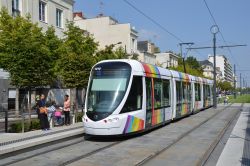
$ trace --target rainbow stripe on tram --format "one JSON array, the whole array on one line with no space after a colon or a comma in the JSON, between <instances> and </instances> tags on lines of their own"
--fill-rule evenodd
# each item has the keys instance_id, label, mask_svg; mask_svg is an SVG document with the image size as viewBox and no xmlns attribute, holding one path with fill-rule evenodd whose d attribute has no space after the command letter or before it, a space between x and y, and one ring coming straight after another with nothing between
<instances>
[{"instance_id":1,"label":"rainbow stripe on tram","mask_svg":"<svg viewBox=\"0 0 250 166\"><path fill-rule=\"evenodd\" d=\"M178 72L180 79L183 79L185 83L186 82L190 82L190 80L188 74L183 73L179 72Z\"/></svg>"},{"instance_id":2,"label":"rainbow stripe on tram","mask_svg":"<svg viewBox=\"0 0 250 166\"><path fill-rule=\"evenodd\" d=\"M146 74L147 77L160 78L160 73L157 67L157 66L149 64L142 63L142 65Z\"/></svg>"},{"instance_id":3,"label":"rainbow stripe on tram","mask_svg":"<svg viewBox=\"0 0 250 166\"><path fill-rule=\"evenodd\" d=\"M155 125L163 122L164 120L164 112L160 109L156 110L154 110L154 116L152 118L152 125Z\"/></svg>"},{"instance_id":4,"label":"rainbow stripe on tram","mask_svg":"<svg viewBox=\"0 0 250 166\"><path fill-rule=\"evenodd\" d=\"M141 130L145 129L144 128L144 120L141 119L130 115L128 115L128 116L125 127L123 133L127 133L134 132Z\"/></svg>"}]
</instances>

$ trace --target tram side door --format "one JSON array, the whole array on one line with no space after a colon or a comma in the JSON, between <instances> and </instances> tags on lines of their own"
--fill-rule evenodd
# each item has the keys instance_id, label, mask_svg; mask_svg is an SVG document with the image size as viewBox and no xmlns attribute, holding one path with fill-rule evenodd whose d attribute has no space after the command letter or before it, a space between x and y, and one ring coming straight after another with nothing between
<instances>
[{"instance_id":1,"label":"tram side door","mask_svg":"<svg viewBox=\"0 0 250 166\"><path fill-rule=\"evenodd\" d=\"M152 115L153 101L152 103L153 99L153 79L151 78L146 77L145 79L146 85L146 117L145 128L148 128L152 126Z\"/></svg>"}]
</instances>

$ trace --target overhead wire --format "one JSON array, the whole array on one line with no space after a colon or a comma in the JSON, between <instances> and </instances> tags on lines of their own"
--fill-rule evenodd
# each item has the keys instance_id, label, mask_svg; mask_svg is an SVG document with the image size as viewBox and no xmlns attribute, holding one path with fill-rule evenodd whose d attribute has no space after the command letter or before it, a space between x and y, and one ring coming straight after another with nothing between
<instances>
[{"instance_id":1,"label":"overhead wire","mask_svg":"<svg viewBox=\"0 0 250 166\"><path fill-rule=\"evenodd\" d=\"M151 17L138 8L130 2L127 0L123 0L124 2L139 13L145 17L157 26L167 33L178 41L181 42L183 42L183 40L173 33L171 32L167 29L161 24ZM201 57L201 55L196 49L195 52L197 52Z\"/></svg>"},{"instance_id":2,"label":"overhead wire","mask_svg":"<svg viewBox=\"0 0 250 166\"><path fill-rule=\"evenodd\" d=\"M177 40L181 42L183 42L183 40L181 39L176 35L168 30L162 25L151 17L149 16L141 10L134 5L128 1L127 0L123 0L123 1L139 13L141 14L149 20L160 28L167 33L173 37Z\"/></svg>"},{"instance_id":3,"label":"overhead wire","mask_svg":"<svg viewBox=\"0 0 250 166\"><path fill-rule=\"evenodd\" d=\"M207 8L210 15L215 25L217 25L219 28L219 26L216 21L214 16L207 3L206 0L203 0L204 3L206 7ZM237 61L232 54L232 52L230 48L228 46L227 49L231 57L235 62L238 67L239 67L239 65ZM219 32L225 45L227 45L227 43L221 31L219 29Z\"/></svg>"}]
</instances>

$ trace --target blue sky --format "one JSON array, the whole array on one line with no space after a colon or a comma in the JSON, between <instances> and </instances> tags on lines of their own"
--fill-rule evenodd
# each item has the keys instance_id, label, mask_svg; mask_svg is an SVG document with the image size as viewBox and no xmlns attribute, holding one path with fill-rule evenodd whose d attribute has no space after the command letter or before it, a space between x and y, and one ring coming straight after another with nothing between
<instances>
[{"instance_id":1,"label":"blue sky","mask_svg":"<svg viewBox=\"0 0 250 166\"><path fill-rule=\"evenodd\" d=\"M185 42L193 42L196 44L192 47L208 46L212 46L212 35L210 31L210 28L214 23L209 13L203 0L139 0L127 0L132 4L163 26L167 30ZM226 49L217 49L217 53L225 55L228 58L232 65L236 63L236 69L241 70L236 73L241 73L250 86L250 23L249 19L250 13L250 0L206 0L207 3L216 21L225 40L228 45L241 44L247 44L247 47L239 47L231 48L231 53ZM178 53L179 49L178 45L179 41L154 24L141 14L136 11L122 0L76 0L75 2L74 11L82 11L87 18L92 18L102 12L104 15L113 17L121 23L131 23L139 33L139 39L144 40L150 40L160 47L161 51L171 50ZM213 54L212 49L205 50L190 51L188 54L194 56L199 60L203 60L207 59L208 54ZM219 33L217 36L217 45L225 45L222 37ZM100 5L102 1L103 5Z\"/></svg>"}]
</instances>

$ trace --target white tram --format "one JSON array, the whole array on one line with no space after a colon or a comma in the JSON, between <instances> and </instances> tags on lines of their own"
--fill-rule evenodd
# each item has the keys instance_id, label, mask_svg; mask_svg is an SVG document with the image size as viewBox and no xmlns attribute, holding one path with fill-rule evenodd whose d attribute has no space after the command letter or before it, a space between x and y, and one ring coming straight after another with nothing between
<instances>
[{"instance_id":1,"label":"white tram","mask_svg":"<svg viewBox=\"0 0 250 166\"><path fill-rule=\"evenodd\" d=\"M91 135L120 135L144 131L196 112L212 106L212 87L214 81L166 69L152 65L139 62L135 60L106 60L98 63L92 68L86 96L85 109L85 114L83 118L85 133Z\"/></svg>"}]
</instances>

